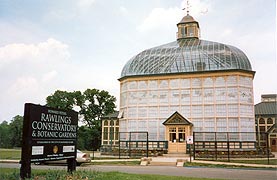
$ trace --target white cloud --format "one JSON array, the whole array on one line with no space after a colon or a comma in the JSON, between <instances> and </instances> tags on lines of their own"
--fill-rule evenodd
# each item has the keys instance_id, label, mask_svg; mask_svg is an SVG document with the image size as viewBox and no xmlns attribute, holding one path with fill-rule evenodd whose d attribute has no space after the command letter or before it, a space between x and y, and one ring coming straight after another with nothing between
<instances>
[{"instance_id":1,"label":"white cloud","mask_svg":"<svg viewBox=\"0 0 277 180\"><path fill-rule=\"evenodd\" d=\"M56 77L60 73L65 75L67 71L71 72L71 69L67 70L65 67L70 67L69 64L70 53L68 50L68 45L50 37L48 40L35 44L29 44L19 43L9 44L0 48L0 80L1 84L0 89L0 108L5 114L1 113L0 117L13 117L20 113L25 102L32 102L38 104L45 104L45 98L56 90L64 83L63 79Z\"/></svg>"},{"instance_id":2,"label":"white cloud","mask_svg":"<svg viewBox=\"0 0 277 180\"><path fill-rule=\"evenodd\" d=\"M150 13L136 29L140 32L147 32L151 30L170 28L176 26L177 22L185 15L187 10L183 11L182 10L185 6L186 8L186 2L188 1L183 0L180 6L180 7L160 8L154 8ZM204 1L196 0L195 1L191 1L191 5L189 9L190 14L194 17L198 17L203 14L207 13L211 8L211 6L208 2Z\"/></svg>"},{"instance_id":3,"label":"white cloud","mask_svg":"<svg viewBox=\"0 0 277 180\"><path fill-rule=\"evenodd\" d=\"M56 70L51 70L53 71L47 72L47 73L43 75L42 80L44 82L50 81L58 75L56 74L58 74Z\"/></svg>"},{"instance_id":4,"label":"white cloud","mask_svg":"<svg viewBox=\"0 0 277 180\"><path fill-rule=\"evenodd\" d=\"M121 7L120 5L119 10L122 15L127 15L128 13L128 11L126 7L122 6Z\"/></svg>"},{"instance_id":5,"label":"white cloud","mask_svg":"<svg viewBox=\"0 0 277 180\"><path fill-rule=\"evenodd\" d=\"M86 10L90 8L95 2L95 0L78 0L77 3L78 7L82 10Z\"/></svg>"},{"instance_id":6,"label":"white cloud","mask_svg":"<svg viewBox=\"0 0 277 180\"><path fill-rule=\"evenodd\" d=\"M179 18L182 13L182 11L178 8L174 7L176 8L163 9L165 8L157 8L153 9L149 16L145 18L142 24L137 27L137 30L141 32L146 32L150 30L161 28L171 27L173 25L171 24L176 24L176 19L181 19Z\"/></svg>"},{"instance_id":7,"label":"white cloud","mask_svg":"<svg viewBox=\"0 0 277 180\"><path fill-rule=\"evenodd\" d=\"M59 61L68 59L70 56L70 54L67 49L68 47L67 45L63 43L52 38L49 38L46 42L42 42L37 44L27 44L19 43L9 44L5 46L0 48L0 68L3 67L8 64L13 63L22 63L26 64L26 62L40 62L44 61L51 62L58 60Z\"/></svg>"},{"instance_id":8,"label":"white cloud","mask_svg":"<svg viewBox=\"0 0 277 180\"><path fill-rule=\"evenodd\" d=\"M12 85L8 90L9 94L14 95L12 96L16 97L24 95L28 95L32 94L29 92L36 92L38 90L39 84L38 80L34 77L29 76L31 77L26 76L28 77L17 77L15 81Z\"/></svg>"},{"instance_id":9,"label":"white cloud","mask_svg":"<svg viewBox=\"0 0 277 180\"><path fill-rule=\"evenodd\" d=\"M194 0L189 2L190 3L189 8L189 14L196 18L200 16L209 12L210 11L212 11L211 5L208 0L204 1L206 0ZM183 0L181 4L182 9L185 8L185 14L187 11L187 1L185 0Z\"/></svg>"}]
</instances>

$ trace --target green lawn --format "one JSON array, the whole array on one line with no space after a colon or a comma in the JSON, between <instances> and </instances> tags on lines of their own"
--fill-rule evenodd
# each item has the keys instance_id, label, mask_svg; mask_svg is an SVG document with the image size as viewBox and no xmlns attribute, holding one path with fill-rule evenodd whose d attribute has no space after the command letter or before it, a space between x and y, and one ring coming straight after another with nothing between
<instances>
[{"instance_id":1,"label":"green lawn","mask_svg":"<svg viewBox=\"0 0 277 180\"><path fill-rule=\"evenodd\" d=\"M6 149L0 148L0 159L16 160L20 160L21 158L21 149Z\"/></svg>"},{"instance_id":2,"label":"green lawn","mask_svg":"<svg viewBox=\"0 0 277 180\"><path fill-rule=\"evenodd\" d=\"M65 180L98 180L151 180L169 180L167 179L174 180L211 180L213 179L201 178L184 177L172 176L156 175L134 174L130 174L118 172L108 172L86 171L77 171L73 173L73 175L66 173L66 171L58 170L34 170L36 169L32 170L32 180L58 180L56 179ZM6 180L19 179L19 169L0 168L0 179L2 180Z\"/></svg>"}]
</instances>

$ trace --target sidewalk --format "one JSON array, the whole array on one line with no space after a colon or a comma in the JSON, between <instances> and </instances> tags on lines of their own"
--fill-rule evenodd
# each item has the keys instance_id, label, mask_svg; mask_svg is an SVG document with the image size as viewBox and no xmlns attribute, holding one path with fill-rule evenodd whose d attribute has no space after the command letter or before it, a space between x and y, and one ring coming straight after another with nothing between
<instances>
[{"instance_id":1,"label":"sidewalk","mask_svg":"<svg viewBox=\"0 0 277 180\"><path fill-rule=\"evenodd\" d=\"M269 168L277 168L277 165L258 164L251 164L241 163L223 162L213 161L209 161L193 160L192 158L192 162L199 163L207 164L228 165L240 166L249 167ZM152 161L152 166L153 165L157 165L155 166L164 165L166 165L168 162L168 166L174 166L174 165L177 161L177 159L186 159L187 163L188 162L190 161L188 157L151 157L152 160L150 163L150 166ZM101 160L91 160L91 162L116 162L122 161L120 162L135 161L140 161L140 159L103 159ZM0 163L19 163L20 160L10 160L0 159Z\"/></svg>"}]
</instances>

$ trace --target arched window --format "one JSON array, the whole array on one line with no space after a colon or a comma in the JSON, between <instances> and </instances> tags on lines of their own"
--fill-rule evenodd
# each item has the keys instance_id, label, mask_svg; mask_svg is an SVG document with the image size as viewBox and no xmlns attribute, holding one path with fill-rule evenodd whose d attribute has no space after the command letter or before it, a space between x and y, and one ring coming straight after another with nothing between
<instances>
[{"instance_id":1,"label":"arched window","mask_svg":"<svg viewBox=\"0 0 277 180\"><path fill-rule=\"evenodd\" d=\"M267 124L273 124L273 119L269 118L267 120Z\"/></svg>"},{"instance_id":2,"label":"arched window","mask_svg":"<svg viewBox=\"0 0 277 180\"><path fill-rule=\"evenodd\" d=\"M104 126L108 126L108 121L106 119L104 122Z\"/></svg>"},{"instance_id":3,"label":"arched window","mask_svg":"<svg viewBox=\"0 0 277 180\"><path fill-rule=\"evenodd\" d=\"M265 124L265 120L262 118L260 119L259 120L259 124Z\"/></svg>"},{"instance_id":4,"label":"arched window","mask_svg":"<svg viewBox=\"0 0 277 180\"><path fill-rule=\"evenodd\" d=\"M114 121L112 119L110 122L110 126L114 126Z\"/></svg>"}]
</instances>

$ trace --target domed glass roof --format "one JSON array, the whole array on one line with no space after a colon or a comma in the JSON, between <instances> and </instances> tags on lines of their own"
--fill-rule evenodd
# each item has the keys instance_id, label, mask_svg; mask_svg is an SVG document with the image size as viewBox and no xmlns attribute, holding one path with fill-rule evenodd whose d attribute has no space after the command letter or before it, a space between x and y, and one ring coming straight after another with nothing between
<instances>
[{"instance_id":1,"label":"domed glass roof","mask_svg":"<svg viewBox=\"0 0 277 180\"><path fill-rule=\"evenodd\" d=\"M196 38L190 38L188 39L182 39L173 42L149 49L145 50L132 58L127 62L123 69L121 74L121 78L128 76L150 75L154 75L178 73L205 72L211 71L226 70L243 70L252 71L251 65L247 57L241 50L237 48L232 46L210 41L200 40Z\"/></svg>"}]
</instances>

